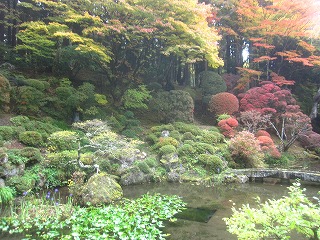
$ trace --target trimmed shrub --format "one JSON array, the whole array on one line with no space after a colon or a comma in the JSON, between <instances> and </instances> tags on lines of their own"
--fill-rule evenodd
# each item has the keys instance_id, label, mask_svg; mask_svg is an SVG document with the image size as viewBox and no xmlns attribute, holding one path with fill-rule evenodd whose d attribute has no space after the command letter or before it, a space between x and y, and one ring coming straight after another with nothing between
<instances>
[{"instance_id":1,"label":"trimmed shrub","mask_svg":"<svg viewBox=\"0 0 320 240\"><path fill-rule=\"evenodd\" d=\"M21 194L27 191L29 191L35 188L37 181L39 181L39 177L37 174L33 173L30 171L25 171L24 175L20 176L14 176L9 178L6 182L8 186L13 187L16 189L17 193Z\"/></svg>"},{"instance_id":2,"label":"trimmed shrub","mask_svg":"<svg viewBox=\"0 0 320 240\"><path fill-rule=\"evenodd\" d=\"M182 146L178 148L178 155L181 156L193 157L196 152L196 149L190 144L186 144L182 145Z\"/></svg>"},{"instance_id":3,"label":"trimmed shrub","mask_svg":"<svg viewBox=\"0 0 320 240\"><path fill-rule=\"evenodd\" d=\"M158 149L166 145L171 145L175 147L178 147L179 143L177 140L171 137L160 137L158 142L155 146L156 149Z\"/></svg>"},{"instance_id":4,"label":"trimmed shrub","mask_svg":"<svg viewBox=\"0 0 320 240\"><path fill-rule=\"evenodd\" d=\"M271 138L271 136L267 131L263 130L259 130L255 135L257 137L262 136L266 136L270 138Z\"/></svg>"},{"instance_id":5,"label":"trimmed shrub","mask_svg":"<svg viewBox=\"0 0 320 240\"><path fill-rule=\"evenodd\" d=\"M239 101L236 96L230 93L224 92L223 92L212 96L208 106L209 110L210 111L214 113L216 115L227 114L231 115L239 110Z\"/></svg>"},{"instance_id":6,"label":"trimmed shrub","mask_svg":"<svg viewBox=\"0 0 320 240\"><path fill-rule=\"evenodd\" d=\"M223 162L221 158L219 156L215 155L204 154L200 154L198 157L199 164L200 163L201 163L207 168L209 168L209 170L213 170L215 172L219 172L223 167Z\"/></svg>"},{"instance_id":7,"label":"trimmed shrub","mask_svg":"<svg viewBox=\"0 0 320 240\"><path fill-rule=\"evenodd\" d=\"M185 132L182 137L182 141L189 140L195 140L196 137L190 132Z\"/></svg>"},{"instance_id":8,"label":"trimmed shrub","mask_svg":"<svg viewBox=\"0 0 320 240\"><path fill-rule=\"evenodd\" d=\"M3 140L8 141L8 140L12 140L14 137L15 132L13 128L9 126L0 126L0 136L1 136Z\"/></svg>"},{"instance_id":9,"label":"trimmed shrub","mask_svg":"<svg viewBox=\"0 0 320 240\"><path fill-rule=\"evenodd\" d=\"M76 150L78 147L78 143L79 137L77 133L76 132L68 131L59 131L52 133L48 138L48 147L49 151L57 151L72 150Z\"/></svg>"},{"instance_id":10,"label":"trimmed shrub","mask_svg":"<svg viewBox=\"0 0 320 240\"><path fill-rule=\"evenodd\" d=\"M171 145L166 145L162 147L159 149L159 152L160 156L171 154L176 152L176 150L177 150L175 146Z\"/></svg>"},{"instance_id":11,"label":"trimmed shrub","mask_svg":"<svg viewBox=\"0 0 320 240\"><path fill-rule=\"evenodd\" d=\"M10 118L10 122L15 126L23 126L28 122L31 120L26 116L18 115L20 116L17 116Z\"/></svg>"},{"instance_id":12,"label":"trimmed shrub","mask_svg":"<svg viewBox=\"0 0 320 240\"><path fill-rule=\"evenodd\" d=\"M227 118L229 119L224 119L218 122L218 126L219 126L221 131L224 136L229 138L234 137L236 132L236 128L238 125L238 121L234 118Z\"/></svg>"},{"instance_id":13,"label":"trimmed shrub","mask_svg":"<svg viewBox=\"0 0 320 240\"><path fill-rule=\"evenodd\" d=\"M160 122L165 122L165 123L178 121L189 122L193 122L193 118L194 104L193 100L189 93L181 90L173 90L169 92L165 91L156 93L152 100L150 102L149 107L155 115L156 119Z\"/></svg>"},{"instance_id":14,"label":"trimmed shrub","mask_svg":"<svg viewBox=\"0 0 320 240\"><path fill-rule=\"evenodd\" d=\"M208 104L211 96L217 94L221 92L226 92L227 88L226 84L222 77L217 73L212 71L204 71L199 74L200 86L203 97L203 103Z\"/></svg>"},{"instance_id":15,"label":"trimmed shrub","mask_svg":"<svg viewBox=\"0 0 320 240\"><path fill-rule=\"evenodd\" d=\"M174 129L175 129L181 133L191 132L192 134L196 136L201 134L201 129L198 127L192 124L185 123L181 122L175 122L174 124L173 122Z\"/></svg>"},{"instance_id":16,"label":"trimmed shrub","mask_svg":"<svg viewBox=\"0 0 320 240\"><path fill-rule=\"evenodd\" d=\"M19 134L19 141L23 143L28 146L36 147L43 146L43 140L42 136L39 132L33 131L26 131Z\"/></svg>"},{"instance_id":17,"label":"trimmed shrub","mask_svg":"<svg viewBox=\"0 0 320 240\"><path fill-rule=\"evenodd\" d=\"M222 142L224 140L224 136L218 132L203 130L200 136L197 136L197 140L202 142L210 144L214 144Z\"/></svg>"}]
</instances>

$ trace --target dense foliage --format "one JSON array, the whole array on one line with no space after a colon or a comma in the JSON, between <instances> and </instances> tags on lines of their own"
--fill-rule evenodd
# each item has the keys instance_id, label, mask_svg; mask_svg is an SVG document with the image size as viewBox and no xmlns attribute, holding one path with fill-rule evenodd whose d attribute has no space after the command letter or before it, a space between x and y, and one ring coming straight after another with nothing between
<instances>
[{"instance_id":1,"label":"dense foliage","mask_svg":"<svg viewBox=\"0 0 320 240\"><path fill-rule=\"evenodd\" d=\"M9 216L1 218L0 228L3 234L6 233L12 234L19 233L26 237L35 237L38 239L136 239L164 239L165 235L162 231L164 219L174 221L174 215L184 209L185 204L178 196L169 196L157 194L153 195L144 195L137 199L133 200L125 199L115 205L110 205L106 206L82 208L72 205L72 198L71 196L66 204L59 203L58 191L57 189L52 193L48 192L48 194L42 198L23 199L17 213L14 212ZM26 192L24 198L28 197Z\"/></svg>"},{"instance_id":2,"label":"dense foliage","mask_svg":"<svg viewBox=\"0 0 320 240\"><path fill-rule=\"evenodd\" d=\"M238 209L232 208L233 214L230 218L223 219L227 225L227 230L238 237L238 239L264 239L268 238L277 239L290 239L291 233L299 233L303 236L310 239L319 239L320 219L320 203L317 197L314 198L319 202L315 202L307 198L305 194L306 189L302 189L299 182L295 182L292 186L288 187L289 191L289 195L279 199L270 199L263 203L261 202L260 198L257 198L257 206L253 207L245 205Z\"/></svg>"}]
</instances>

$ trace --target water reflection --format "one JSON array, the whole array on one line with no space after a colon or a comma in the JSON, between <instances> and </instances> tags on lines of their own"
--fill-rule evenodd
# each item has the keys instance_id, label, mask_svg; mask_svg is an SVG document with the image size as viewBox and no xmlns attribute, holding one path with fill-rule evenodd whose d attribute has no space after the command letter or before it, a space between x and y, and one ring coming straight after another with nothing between
<instances>
[{"instance_id":1,"label":"water reflection","mask_svg":"<svg viewBox=\"0 0 320 240\"><path fill-rule=\"evenodd\" d=\"M150 184L124 187L124 195L128 198L134 198L146 193L153 193L172 194L181 196L190 208L207 208L216 210L208 222L188 221L190 220L180 219L174 223L167 223L164 231L171 235L167 239L174 240L184 240L188 239L197 240L216 240L237 239L226 231L226 226L222 218L231 216L232 212L230 208L234 207L239 208L243 204L255 205L255 197L259 196L263 202L269 199L276 199L288 194L288 185L254 183L242 184L231 184L212 187L199 186L194 184L186 183L155 183ZM320 185L302 185L307 188L306 195L315 197L320 189Z\"/></svg>"}]
</instances>

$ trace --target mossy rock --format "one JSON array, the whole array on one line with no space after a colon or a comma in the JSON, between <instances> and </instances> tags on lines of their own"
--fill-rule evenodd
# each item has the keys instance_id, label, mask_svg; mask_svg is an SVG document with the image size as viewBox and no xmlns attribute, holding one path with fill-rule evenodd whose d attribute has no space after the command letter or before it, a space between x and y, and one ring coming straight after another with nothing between
<instances>
[{"instance_id":1,"label":"mossy rock","mask_svg":"<svg viewBox=\"0 0 320 240\"><path fill-rule=\"evenodd\" d=\"M81 197L81 204L85 205L88 204L96 206L96 205L107 204L111 203L122 198L123 196L123 191L120 185L111 177L107 173L101 172L90 177L87 183L82 187L80 195Z\"/></svg>"}]
</instances>

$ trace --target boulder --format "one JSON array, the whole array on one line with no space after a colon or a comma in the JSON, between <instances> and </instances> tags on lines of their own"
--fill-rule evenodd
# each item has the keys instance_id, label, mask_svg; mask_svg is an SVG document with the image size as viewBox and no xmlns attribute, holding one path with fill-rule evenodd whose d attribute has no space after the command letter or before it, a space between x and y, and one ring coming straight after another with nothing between
<instances>
[{"instance_id":1,"label":"boulder","mask_svg":"<svg viewBox=\"0 0 320 240\"><path fill-rule=\"evenodd\" d=\"M81 188L80 197L80 203L84 205L89 205L87 204L94 205L107 204L117 200L121 199L123 195L123 191L121 187L111 176L104 172L100 172L90 177L87 183Z\"/></svg>"},{"instance_id":2,"label":"boulder","mask_svg":"<svg viewBox=\"0 0 320 240\"><path fill-rule=\"evenodd\" d=\"M123 185L128 186L126 185L140 184L150 182L152 176L149 174L147 174L140 170L137 166L134 166L126 170L126 173L122 175L121 176L120 184Z\"/></svg>"}]
</instances>

